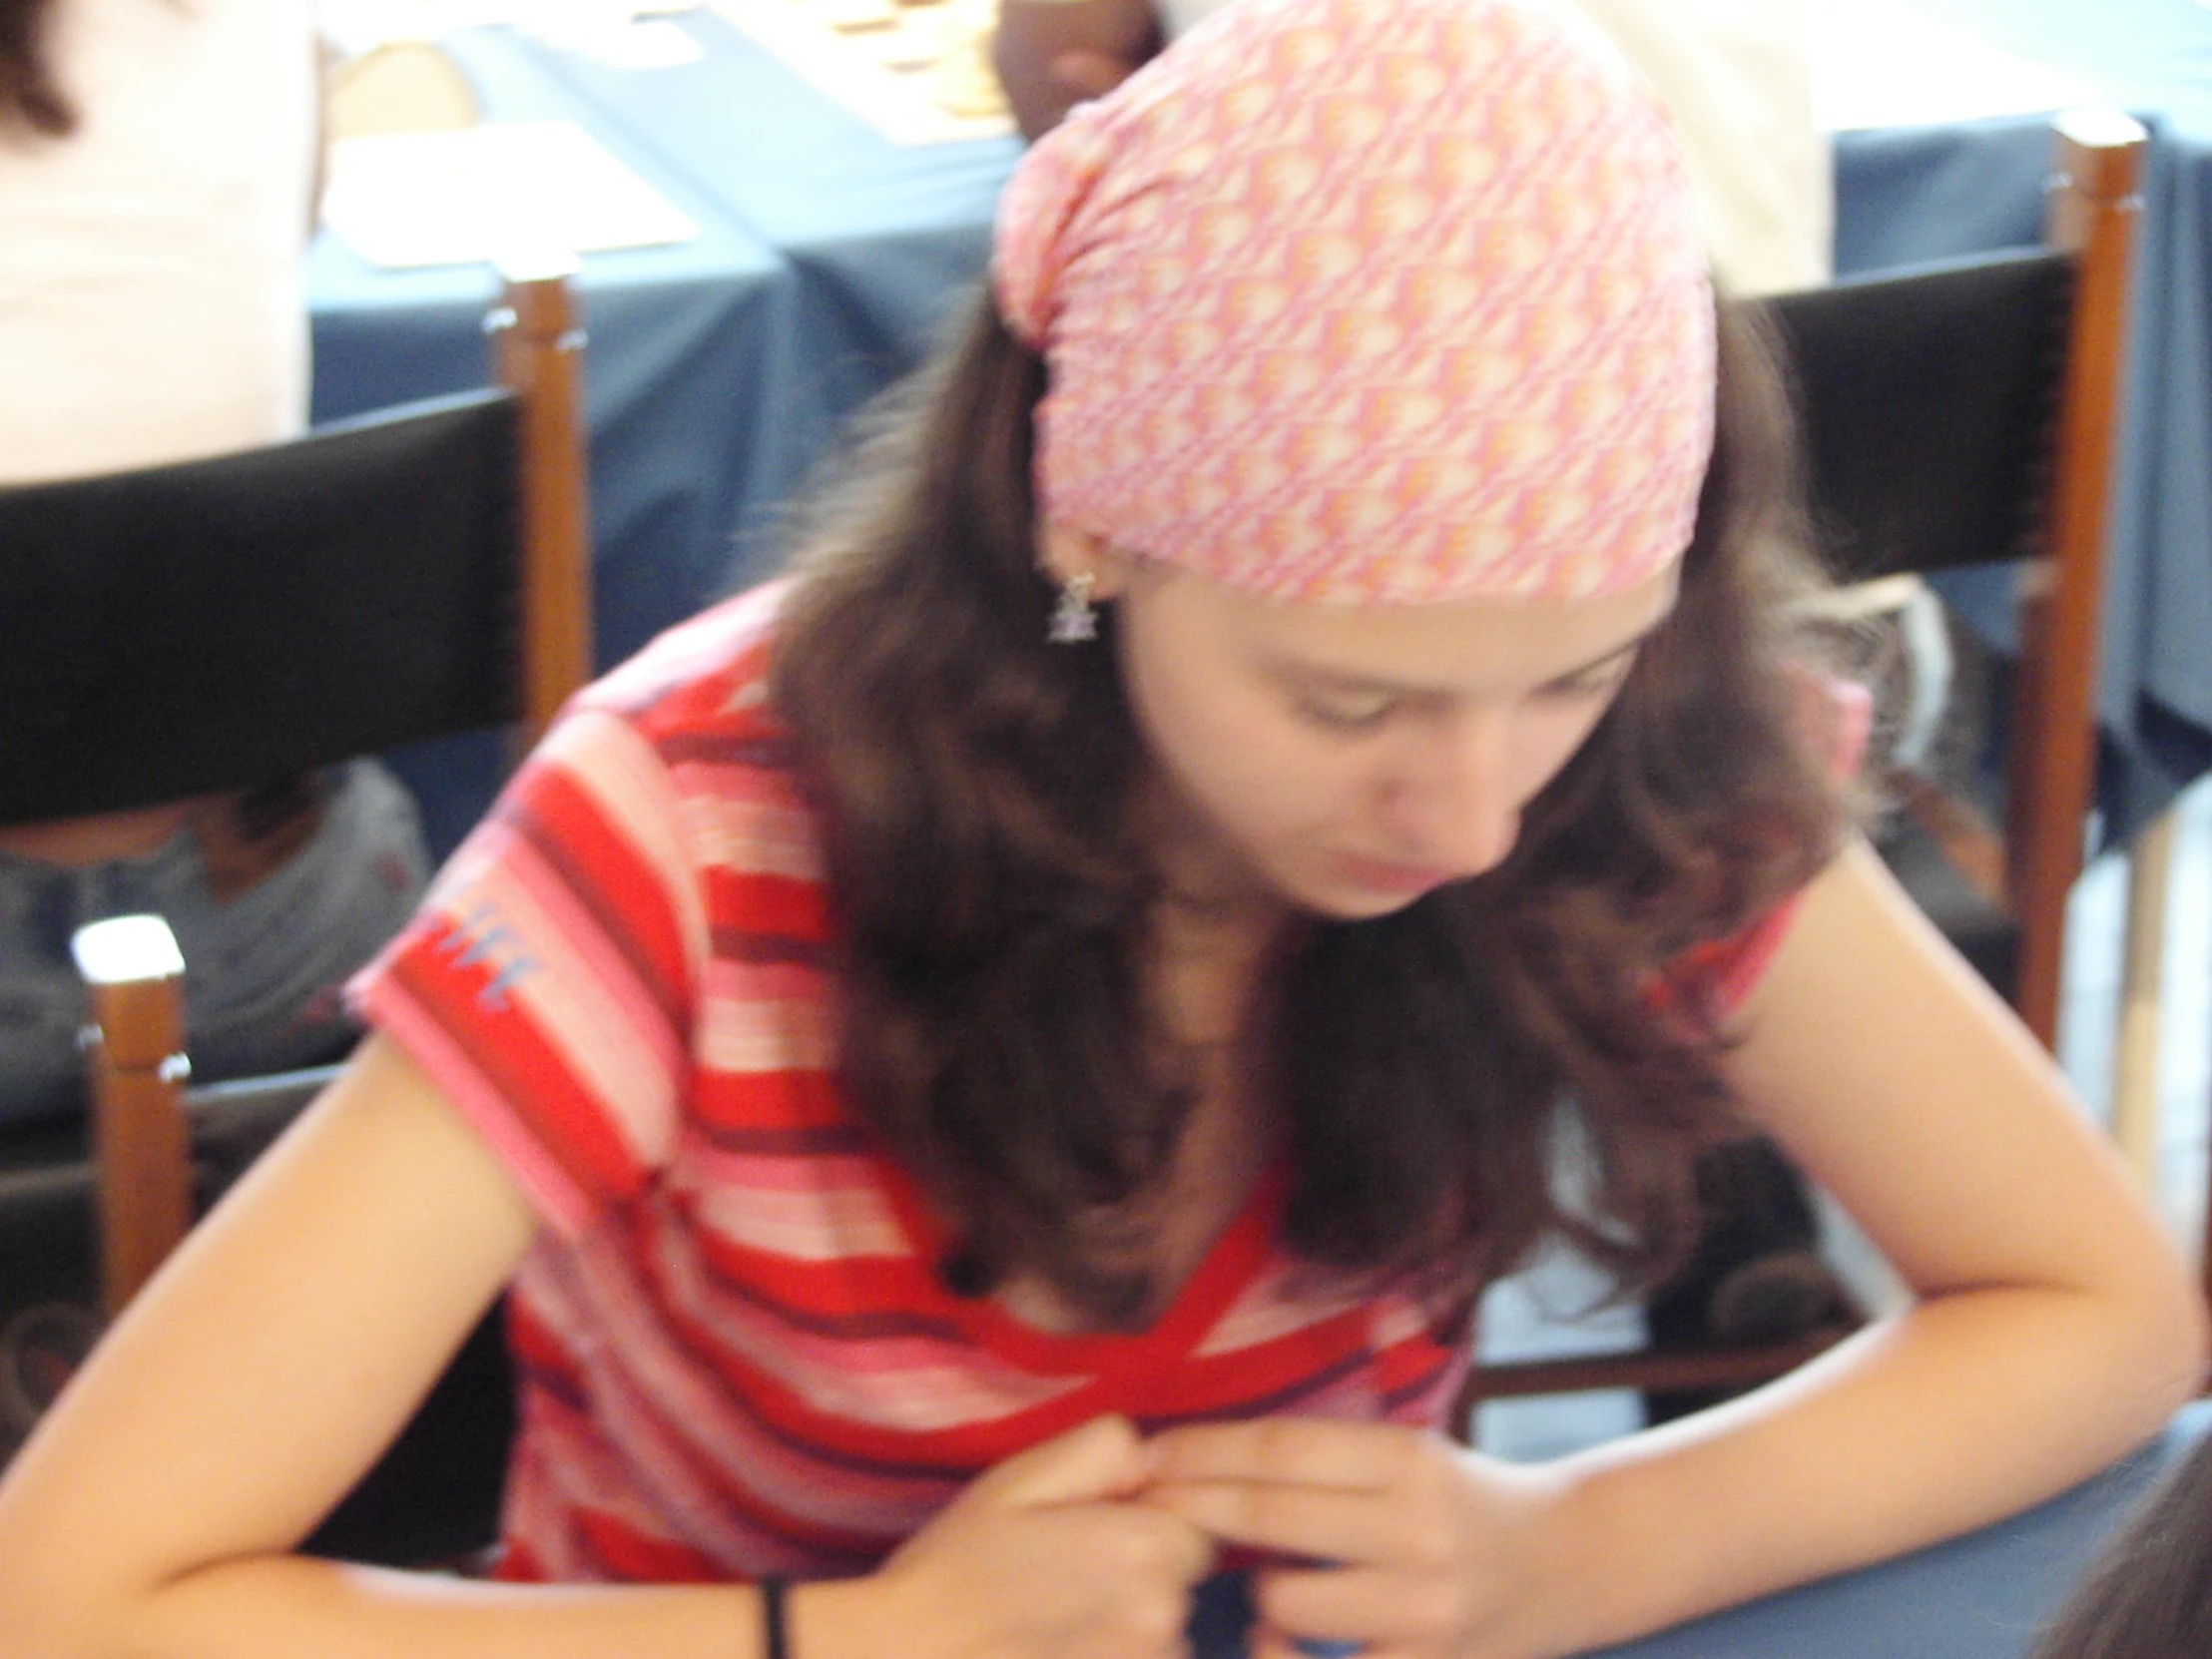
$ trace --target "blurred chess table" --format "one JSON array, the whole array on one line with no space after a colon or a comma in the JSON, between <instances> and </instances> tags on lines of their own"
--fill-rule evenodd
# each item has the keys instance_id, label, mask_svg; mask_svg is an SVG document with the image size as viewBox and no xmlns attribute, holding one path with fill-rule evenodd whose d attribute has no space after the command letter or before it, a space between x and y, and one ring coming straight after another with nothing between
<instances>
[{"instance_id":1,"label":"blurred chess table","mask_svg":"<svg viewBox=\"0 0 2212 1659\"><path fill-rule=\"evenodd\" d=\"M700 228L689 242L586 255L579 284L593 341L588 369L601 660L608 664L719 592L770 573L779 507L831 444L843 415L920 360L984 272L995 197L1019 151L996 118L938 107L939 136L922 143L887 115L889 85L925 104L940 86L893 37L935 26L940 46L962 33L975 51L978 0L712 0L688 10L658 7L650 60L529 35L512 26L457 29L446 38L494 121L572 120ZM2087 11L2065 0L1914 0L1921 9L2149 118L2159 141L2148 195L2128 446L2112 555L2105 695L2107 724L2150 786L2200 770L2212 746L2212 10L2191 0L2113 0ZM1838 269L1850 272L2036 240L2041 215L2048 126L2040 113L1937 121L1903 111L1837 138ZM484 266L377 272L325 237L309 271L316 311L318 416L475 383L482 358L476 320L493 287ZM845 69L807 68L803 31L832 38ZM466 822L468 791L434 790L440 821Z\"/></svg>"},{"instance_id":2,"label":"blurred chess table","mask_svg":"<svg viewBox=\"0 0 2212 1659\"><path fill-rule=\"evenodd\" d=\"M989 59L995 0L708 0L711 8L897 144L924 144L999 137L1012 131L1011 116Z\"/></svg>"}]
</instances>

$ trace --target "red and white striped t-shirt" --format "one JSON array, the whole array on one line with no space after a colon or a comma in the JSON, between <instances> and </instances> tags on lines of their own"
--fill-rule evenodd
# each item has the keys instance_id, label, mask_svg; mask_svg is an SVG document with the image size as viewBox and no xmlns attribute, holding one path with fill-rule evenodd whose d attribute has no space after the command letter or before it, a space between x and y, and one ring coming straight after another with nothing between
<instances>
[{"instance_id":1,"label":"red and white striped t-shirt","mask_svg":"<svg viewBox=\"0 0 2212 1659\"><path fill-rule=\"evenodd\" d=\"M873 1565L991 1463L1106 1411L1146 1425L1285 1412L1431 1426L1439 1424L1465 1363L1464 1331L1438 1332L1410 1300L1317 1296L1276 1244L1285 1180L1265 1180L1158 1323L1142 1335L1047 1336L985 1301L954 1298L933 1271L946 1245L913 1189L833 1087L826 905L815 826L795 787L786 735L764 701L776 589L740 597L673 631L579 699L439 878L415 923L354 985L358 1007L438 1082L503 1158L547 1224L514 1283L510 1329L522 1406L503 1519L506 1575L565 1581L845 1575Z\"/></svg>"}]
</instances>

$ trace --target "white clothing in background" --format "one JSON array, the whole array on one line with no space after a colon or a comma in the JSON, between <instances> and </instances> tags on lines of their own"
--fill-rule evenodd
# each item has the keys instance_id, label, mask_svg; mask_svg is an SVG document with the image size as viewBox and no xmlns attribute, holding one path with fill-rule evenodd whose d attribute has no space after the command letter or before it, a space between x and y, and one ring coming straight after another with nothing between
<instances>
[{"instance_id":1,"label":"white clothing in background","mask_svg":"<svg viewBox=\"0 0 2212 1659\"><path fill-rule=\"evenodd\" d=\"M1808 0L1574 0L1650 79L1678 129L1688 161L1702 228L1723 285L1739 295L1820 284L1832 274L1833 183L1830 147L1814 116ZM1180 34L1228 0L1154 0L1168 35Z\"/></svg>"},{"instance_id":2,"label":"white clothing in background","mask_svg":"<svg viewBox=\"0 0 2212 1659\"><path fill-rule=\"evenodd\" d=\"M1763 293L1821 284L1832 272L1833 166L1828 138L1815 119L1810 56L1810 20L1807 0L1575 0L1651 79L1682 137L1705 236L1720 279L1735 294Z\"/></svg>"},{"instance_id":3,"label":"white clothing in background","mask_svg":"<svg viewBox=\"0 0 2212 1659\"><path fill-rule=\"evenodd\" d=\"M119 471L265 445L300 431L307 415L309 343L303 273L319 122L311 0L56 0L47 49L55 83L78 119L69 135L0 132L0 486ZM0 841L0 1121L73 1111L84 1096L76 1032L86 1016L68 939L80 924L142 907L164 913L187 950L188 1042L203 1078L333 1059L358 1032L339 1004L338 986L409 914L426 876L414 802L373 761L333 771L318 825L299 851L241 895L218 896L198 833L185 828L142 856L103 863L53 863Z\"/></svg>"},{"instance_id":4,"label":"white clothing in background","mask_svg":"<svg viewBox=\"0 0 2212 1659\"><path fill-rule=\"evenodd\" d=\"M75 133L53 139L10 130L0 138L0 484L118 470L252 446L295 433L306 417L308 347L301 257L308 236L317 111L310 0L58 0L49 45L58 85L80 119Z\"/></svg>"}]
</instances>

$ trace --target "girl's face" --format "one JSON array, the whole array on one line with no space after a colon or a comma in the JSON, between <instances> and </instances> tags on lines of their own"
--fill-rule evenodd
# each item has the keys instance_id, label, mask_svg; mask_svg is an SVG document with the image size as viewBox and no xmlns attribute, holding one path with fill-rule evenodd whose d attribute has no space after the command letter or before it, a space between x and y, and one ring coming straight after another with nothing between
<instances>
[{"instance_id":1,"label":"girl's face","mask_svg":"<svg viewBox=\"0 0 2212 1659\"><path fill-rule=\"evenodd\" d=\"M1574 601L1476 601L1414 606L1336 607L1255 599L1197 574L1132 557L1057 528L1046 535L1050 568L1094 570L1099 598L1113 598L1127 692L1163 785L1165 849L1177 881L1214 900L1275 902L1338 919L1370 918L1401 907L1431 888L1491 869L1513 846L1524 807L1566 763L1615 697L1645 635L1666 617L1676 597L1676 568L1617 595Z\"/></svg>"}]
</instances>

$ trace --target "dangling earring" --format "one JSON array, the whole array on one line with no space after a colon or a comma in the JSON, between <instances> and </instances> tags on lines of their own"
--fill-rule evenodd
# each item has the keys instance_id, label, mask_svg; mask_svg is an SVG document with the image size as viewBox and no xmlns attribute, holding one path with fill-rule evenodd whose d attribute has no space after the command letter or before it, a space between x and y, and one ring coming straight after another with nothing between
<instances>
[{"instance_id":1,"label":"dangling earring","mask_svg":"<svg viewBox=\"0 0 2212 1659\"><path fill-rule=\"evenodd\" d=\"M1095 575L1086 572L1072 575L1063 580L1056 607L1048 624L1048 641L1057 644L1075 644L1095 640L1097 633L1097 614L1089 599L1095 584Z\"/></svg>"}]
</instances>

